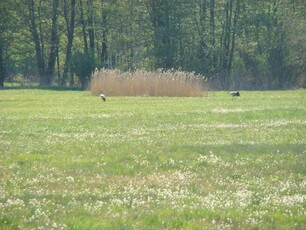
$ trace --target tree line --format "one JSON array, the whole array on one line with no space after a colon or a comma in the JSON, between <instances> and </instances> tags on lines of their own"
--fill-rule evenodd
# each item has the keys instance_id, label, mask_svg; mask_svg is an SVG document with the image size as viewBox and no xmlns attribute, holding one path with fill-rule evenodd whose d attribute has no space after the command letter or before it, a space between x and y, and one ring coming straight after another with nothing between
<instances>
[{"instance_id":1,"label":"tree line","mask_svg":"<svg viewBox=\"0 0 306 230\"><path fill-rule=\"evenodd\" d=\"M304 0L262 0L258 1L248 0L243 1L235 0L48 0L14 0L8 1L0 0L0 88L5 81L9 81L16 76L20 76L31 81L38 81L41 86L47 86L53 84L72 86L79 83L85 88L91 73L95 68L118 69L125 71L133 71L137 69L151 70L164 69L176 69L193 72L203 75L211 87L217 89L282 89L295 86L304 87L306 70L306 5Z\"/></svg>"}]
</instances>

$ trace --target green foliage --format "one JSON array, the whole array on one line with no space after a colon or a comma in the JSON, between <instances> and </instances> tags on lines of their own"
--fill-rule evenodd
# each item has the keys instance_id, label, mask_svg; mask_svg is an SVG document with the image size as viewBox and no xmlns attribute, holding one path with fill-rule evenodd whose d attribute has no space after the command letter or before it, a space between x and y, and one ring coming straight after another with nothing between
<instances>
[{"instance_id":1,"label":"green foliage","mask_svg":"<svg viewBox=\"0 0 306 230\"><path fill-rule=\"evenodd\" d=\"M31 0L24 2L19 0L13 2L7 1L1 5L0 34L1 46L0 81L6 76L21 74L28 78L37 80L37 74L43 80L40 84L50 84L53 78L65 86L68 81L71 86L75 84L73 76L68 79L70 70L68 65L71 53L77 59L82 59L81 54L92 52L99 67L128 71L138 69L155 70L161 68L194 72L207 76L212 88L234 89L274 89L289 88L293 86L301 87L305 86L305 33L305 2L288 0L278 1L261 1L260 5L255 1L228 0L224 1L207 1L171 0L163 1L145 0L136 2L107 0L75 1L68 0L60 3L58 7L58 14L52 10L57 1L45 1ZM86 79L91 68L75 67L81 80L81 84L86 87ZM74 1L76 10L70 10ZM89 66L94 61L89 57ZM28 22L36 22L35 26ZM54 24L52 33L52 20Z\"/></svg>"},{"instance_id":2,"label":"green foliage","mask_svg":"<svg viewBox=\"0 0 306 230\"><path fill-rule=\"evenodd\" d=\"M86 89L90 81L91 75L96 67L97 67L96 64L94 56L94 54L88 52L82 53L78 52L72 56L71 65L70 67L73 73L75 73L78 77L81 83L81 87L84 89Z\"/></svg>"},{"instance_id":3,"label":"green foliage","mask_svg":"<svg viewBox=\"0 0 306 230\"><path fill-rule=\"evenodd\" d=\"M24 85L27 81L22 75L18 75L14 77L13 82L20 84L21 86L25 86Z\"/></svg>"},{"instance_id":4,"label":"green foliage","mask_svg":"<svg viewBox=\"0 0 306 230\"><path fill-rule=\"evenodd\" d=\"M305 211L306 167L305 148L306 117L305 90L262 92L241 92L241 97L233 99L225 92L209 92L208 97L179 98L159 97L109 97L107 103L102 103L100 98L83 91L25 90L0 90L1 118L0 129L0 229L7 229L195 229L199 228L212 229L305 229L306 225Z\"/></svg>"}]
</instances>

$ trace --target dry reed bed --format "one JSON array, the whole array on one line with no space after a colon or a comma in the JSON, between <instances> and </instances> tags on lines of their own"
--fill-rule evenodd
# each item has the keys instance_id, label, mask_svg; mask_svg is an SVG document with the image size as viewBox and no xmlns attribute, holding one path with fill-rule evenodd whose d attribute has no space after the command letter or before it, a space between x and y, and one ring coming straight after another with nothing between
<instances>
[{"instance_id":1,"label":"dry reed bed","mask_svg":"<svg viewBox=\"0 0 306 230\"><path fill-rule=\"evenodd\" d=\"M101 93L111 96L161 96L180 97L203 96L205 79L203 76L188 72L168 70L168 71L159 70L154 72L150 71L137 70L133 72L122 72L118 70L112 70L100 69L102 70L97 70L93 73L90 88L92 94L97 95Z\"/></svg>"}]
</instances>

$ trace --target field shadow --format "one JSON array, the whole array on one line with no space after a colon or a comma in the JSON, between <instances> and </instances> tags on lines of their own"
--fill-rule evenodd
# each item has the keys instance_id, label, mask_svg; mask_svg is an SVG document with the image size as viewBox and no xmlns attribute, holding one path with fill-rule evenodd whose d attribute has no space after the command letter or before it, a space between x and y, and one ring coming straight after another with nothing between
<instances>
[{"instance_id":1,"label":"field shadow","mask_svg":"<svg viewBox=\"0 0 306 230\"><path fill-rule=\"evenodd\" d=\"M274 145L266 144L230 144L226 145L185 145L181 147L187 150L187 148L189 152L192 152L201 154L205 154L210 152L211 151L216 152L222 154L235 154L239 153L252 154L280 154L284 153L289 154L287 153L298 154L305 154L306 152L306 144L272 144Z\"/></svg>"},{"instance_id":2,"label":"field shadow","mask_svg":"<svg viewBox=\"0 0 306 230\"><path fill-rule=\"evenodd\" d=\"M9 86L1 87L0 90L15 90L32 89L46 90L51 91L87 91L77 86L69 87L71 86L38 86L26 85L24 86Z\"/></svg>"}]
</instances>

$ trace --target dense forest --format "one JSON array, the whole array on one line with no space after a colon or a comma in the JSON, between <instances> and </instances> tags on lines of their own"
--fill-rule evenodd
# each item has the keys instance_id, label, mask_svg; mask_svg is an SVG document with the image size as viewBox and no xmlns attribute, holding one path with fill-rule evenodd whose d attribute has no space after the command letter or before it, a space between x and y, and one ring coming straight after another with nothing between
<instances>
[{"instance_id":1,"label":"dense forest","mask_svg":"<svg viewBox=\"0 0 306 230\"><path fill-rule=\"evenodd\" d=\"M235 0L9 0L0 0L0 88L7 82L11 82L15 80L37 82L42 86L55 85L73 86L87 81L94 68L117 69L124 71L170 69L192 72L203 75L212 89L283 89L295 87L306 87L306 0L247 0L243 1Z\"/></svg>"}]
</instances>

